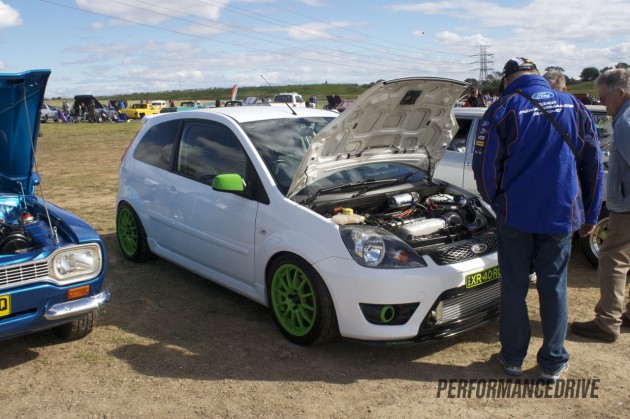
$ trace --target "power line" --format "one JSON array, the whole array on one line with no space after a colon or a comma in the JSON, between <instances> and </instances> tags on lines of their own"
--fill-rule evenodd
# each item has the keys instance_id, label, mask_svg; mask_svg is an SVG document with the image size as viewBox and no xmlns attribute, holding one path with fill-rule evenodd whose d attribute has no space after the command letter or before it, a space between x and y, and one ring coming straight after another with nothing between
<instances>
[{"instance_id":1,"label":"power line","mask_svg":"<svg viewBox=\"0 0 630 419\"><path fill-rule=\"evenodd\" d=\"M432 54L454 55L461 56L468 56L465 54L453 53L449 52L411 47L405 49L397 48L401 43L393 44L390 40L361 32L330 22L319 20L310 15L306 15L270 2L261 1L260 3L268 6L273 9L277 9L317 22L322 23L346 32L359 35L365 38L380 40L385 42L385 45L379 45L374 43L370 43L353 38L349 38L344 36L338 36L333 41L340 42L347 42L365 44L368 49L373 50L375 45L385 48L402 51L410 51L414 53L421 52L428 52ZM226 11L238 10L243 12L231 12L242 15L246 15L252 19L261 21L272 24L276 22L288 25L292 25L295 23L277 18L267 19L261 18L248 10L229 4L223 5L223 7ZM204 4L212 4L216 5L217 1L207 0L198 0ZM314 29L313 32L328 35L324 32ZM408 58L408 55L399 55L403 57ZM394 56L399 54L390 54Z\"/></svg>"},{"instance_id":2,"label":"power line","mask_svg":"<svg viewBox=\"0 0 630 419\"><path fill-rule=\"evenodd\" d=\"M78 11L133 24L176 34L220 44L243 48L258 52L271 54L315 62L326 64L341 65L345 67L367 70L372 69L374 65L395 70L417 71L417 69L409 67L403 67L359 60L351 60L361 63L370 65L369 67L354 65L347 62L350 60L347 56L341 57L344 61L330 61L297 55L279 51L274 51L265 49L239 45L233 42L229 42L185 32L156 25L153 25L122 17L104 13L81 9L81 8L59 3L51 0L39 0L42 2ZM168 15L151 10L151 12L163 15L172 18L186 21L187 20L176 16ZM305 52L309 52L321 55L321 51L307 51ZM130 6L140 10L147 10L134 6ZM306 50L302 49L303 53ZM117 2L116 0L111 1Z\"/></svg>"}]
</instances>

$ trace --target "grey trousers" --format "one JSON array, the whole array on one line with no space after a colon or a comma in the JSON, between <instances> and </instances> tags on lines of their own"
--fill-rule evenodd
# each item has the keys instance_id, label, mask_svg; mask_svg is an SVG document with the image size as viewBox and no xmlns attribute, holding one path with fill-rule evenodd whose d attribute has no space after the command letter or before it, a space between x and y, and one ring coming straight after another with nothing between
<instances>
[{"instance_id":1,"label":"grey trousers","mask_svg":"<svg viewBox=\"0 0 630 419\"><path fill-rule=\"evenodd\" d=\"M595 307L596 318L595 323L604 330L610 333L619 334L623 315L630 320L630 302L626 305L625 314L623 308L627 275L630 269L630 213L618 213L610 212L606 237L600 249L599 257L598 276L600 287L600 299Z\"/></svg>"}]
</instances>

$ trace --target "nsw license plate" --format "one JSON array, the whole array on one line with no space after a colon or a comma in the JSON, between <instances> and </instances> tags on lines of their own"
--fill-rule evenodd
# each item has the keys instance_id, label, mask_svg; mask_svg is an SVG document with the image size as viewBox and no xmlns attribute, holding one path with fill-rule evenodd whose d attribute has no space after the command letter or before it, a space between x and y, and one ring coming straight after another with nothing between
<instances>
[{"instance_id":1,"label":"nsw license plate","mask_svg":"<svg viewBox=\"0 0 630 419\"><path fill-rule=\"evenodd\" d=\"M0 295L0 317L2 317L10 314L11 312L11 302L10 295Z\"/></svg>"},{"instance_id":2,"label":"nsw license plate","mask_svg":"<svg viewBox=\"0 0 630 419\"><path fill-rule=\"evenodd\" d=\"M498 280L500 277L500 271L498 266L497 266L475 273L466 275L466 288L472 288L494 281Z\"/></svg>"}]
</instances>

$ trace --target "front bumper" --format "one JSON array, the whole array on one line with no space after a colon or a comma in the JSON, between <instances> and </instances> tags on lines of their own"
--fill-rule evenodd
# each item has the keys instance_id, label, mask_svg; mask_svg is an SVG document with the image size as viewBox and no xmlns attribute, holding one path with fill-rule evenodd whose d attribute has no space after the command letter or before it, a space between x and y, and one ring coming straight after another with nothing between
<instances>
[{"instance_id":1,"label":"front bumper","mask_svg":"<svg viewBox=\"0 0 630 419\"><path fill-rule=\"evenodd\" d=\"M428 267L412 269L373 269L360 267L353 259L329 258L314 265L327 285L333 299L341 335L348 339L383 344L412 344L437 340L469 330L497 317L500 292L500 280L467 289L465 276L498 265L497 253L493 253L460 263L438 266L430 258L426 258ZM403 324L376 324L368 319L360 307L365 305L416 306L415 310Z\"/></svg>"},{"instance_id":2,"label":"front bumper","mask_svg":"<svg viewBox=\"0 0 630 419\"><path fill-rule=\"evenodd\" d=\"M56 304L45 310L43 316L46 320L53 321L73 317L79 316L99 308L107 302L110 301L111 295L108 289L106 287L102 292L93 296Z\"/></svg>"}]
</instances>

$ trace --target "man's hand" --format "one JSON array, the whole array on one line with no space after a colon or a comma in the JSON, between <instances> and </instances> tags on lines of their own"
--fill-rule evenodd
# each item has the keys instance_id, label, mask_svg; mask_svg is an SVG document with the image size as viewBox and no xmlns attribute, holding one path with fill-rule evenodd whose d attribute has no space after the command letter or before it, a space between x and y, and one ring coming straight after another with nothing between
<instances>
[{"instance_id":1,"label":"man's hand","mask_svg":"<svg viewBox=\"0 0 630 419\"><path fill-rule=\"evenodd\" d=\"M579 236L581 237L585 237L589 235L594 231L595 225L587 224L582 224L580 227L579 232Z\"/></svg>"}]
</instances>

